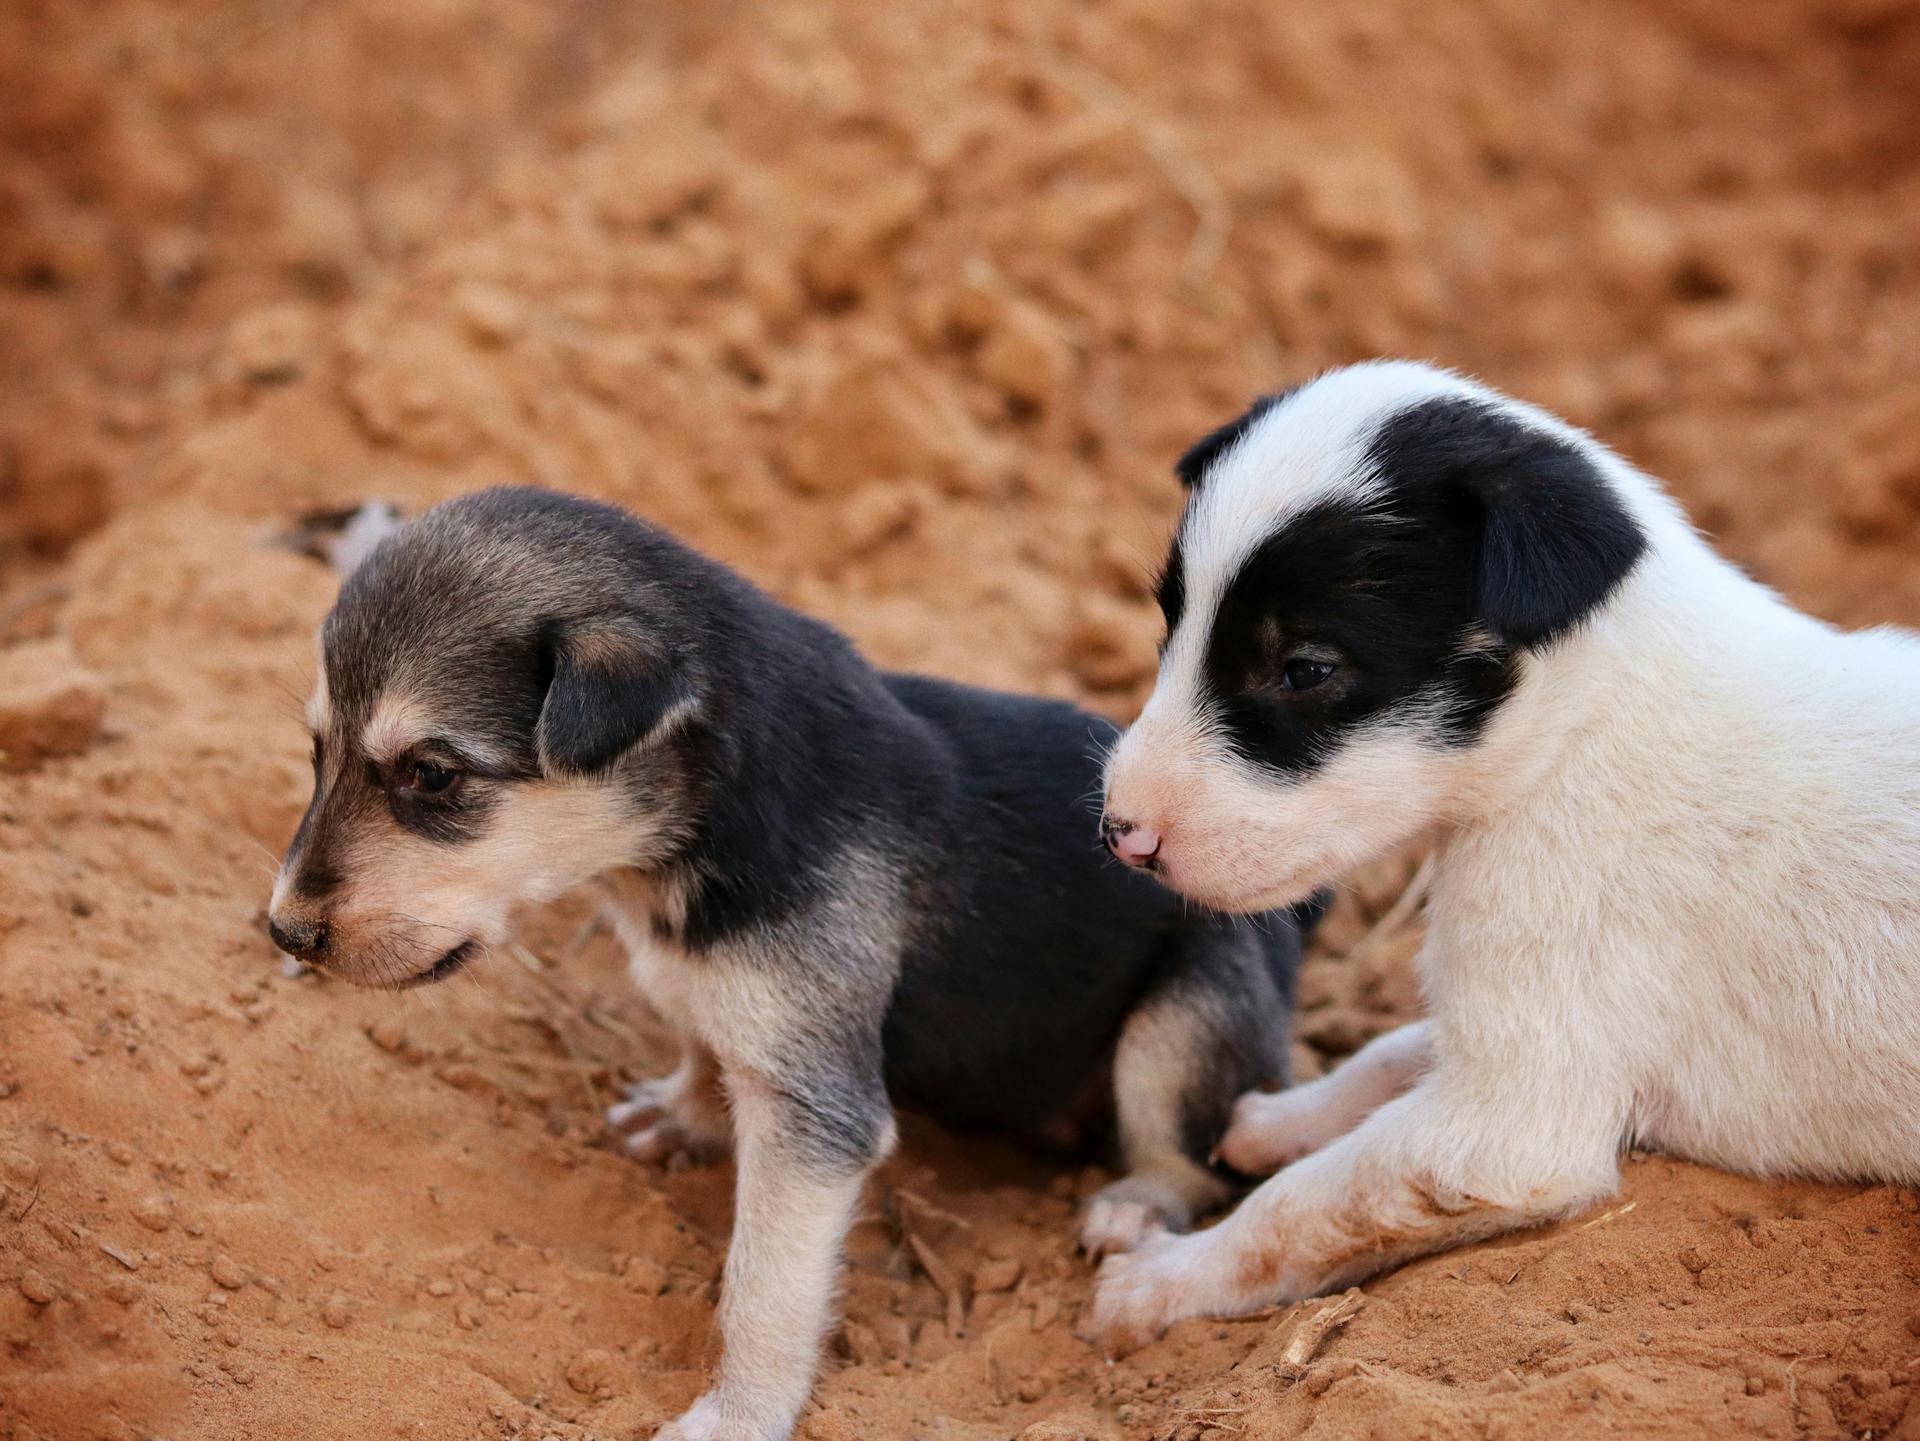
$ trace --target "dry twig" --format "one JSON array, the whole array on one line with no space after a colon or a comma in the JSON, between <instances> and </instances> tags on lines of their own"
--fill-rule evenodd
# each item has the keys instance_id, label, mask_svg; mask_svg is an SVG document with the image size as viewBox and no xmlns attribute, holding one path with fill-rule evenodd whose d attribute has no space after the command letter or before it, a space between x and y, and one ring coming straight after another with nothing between
<instances>
[{"instance_id":1,"label":"dry twig","mask_svg":"<svg viewBox=\"0 0 1920 1441\"><path fill-rule=\"evenodd\" d=\"M1282 1379L1296 1382L1304 1376L1308 1365L1332 1334L1350 1322L1364 1308L1366 1297L1357 1289L1350 1289L1299 1322L1287 1343L1275 1368Z\"/></svg>"}]
</instances>

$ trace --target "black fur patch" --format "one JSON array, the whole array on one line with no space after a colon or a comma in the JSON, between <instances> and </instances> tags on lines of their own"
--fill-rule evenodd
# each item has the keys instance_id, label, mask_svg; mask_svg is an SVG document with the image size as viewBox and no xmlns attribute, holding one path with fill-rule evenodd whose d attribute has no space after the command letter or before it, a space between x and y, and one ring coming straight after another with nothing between
<instances>
[{"instance_id":1,"label":"black fur patch","mask_svg":"<svg viewBox=\"0 0 1920 1441\"><path fill-rule=\"evenodd\" d=\"M1422 500L1398 496L1390 509L1329 503L1302 514L1258 548L1230 583L1215 618L1204 673L1235 749L1248 759L1288 773L1308 772L1324 761L1356 726L1419 699L1434 708L1442 737L1453 742L1471 741L1514 683L1513 653L1503 646L1489 651L1469 643L1478 615L1476 576L1477 527L1468 508L1434 492ZM1312 691L1289 692L1281 684L1282 667L1301 649L1338 658L1339 671Z\"/></svg>"},{"instance_id":2,"label":"black fur patch","mask_svg":"<svg viewBox=\"0 0 1920 1441\"><path fill-rule=\"evenodd\" d=\"M1477 565L1479 617L1488 630L1510 644L1527 648L1551 641L1597 609L1632 569L1645 549L1646 537L1587 457L1572 446L1482 403L1445 397L1414 406L1384 425L1372 445L1371 459L1400 495L1435 489L1458 491L1480 505L1481 539Z\"/></svg>"},{"instance_id":3,"label":"black fur patch","mask_svg":"<svg viewBox=\"0 0 1920 1441\"><path fill-rule=\"evenodd\" d=\"M498 787L483 780L467 779L451 794L440 797L415 795L398 786L387 790L388 805L395 820L407 830L440 844L454 845L477 839L484 833L500 799Z\"/></svg>"},{"instance_id":4,"label":"black fur patch","mask_svg":"<svg viewBox=\"0 0 1920 1441\"><path fill-rule=\"evenodd\" d=\"M563 773L586 774L604 769L658 725L676 705L693 701L694 691L683 666L673 657L650 648L640 635L624 633L629 627L550 624L543 626L539 643L543 672L550 677L536 730L536 749L547 766Z\"/></svg>"},{"instance_id":5,"label":"black fur patch","mask_svg":"<svg viewBox=\"0 0 1920 1441\"><path fill-rule=\"evenodd\" d=\"M1647 544L1639 528L1586 457L1567 444L1478 402L1449 398L1415 405L1382 426L1368 457L1385 491L1366 500L1327 502L1292 519L1254 551L1228 586L1212 625L1204 678L1236 751L1253 761L1293 775L1319 766L1356 727L1399 709L1426 708L1439 740L1456 745L1474 740L1515 683L1518 652L1552 642L1593 612L1631 570ZM1312 690L1288 690L1282 679L1289 659L1336 658L1335 675ZM1180 573L1178 541L1168 571Z\"/></svg>"},{"instance_id":6,"label":"black fur patch","mask_svg":"<svg viewBox=\"0 0 1920 1441\"><path fill-rule=\"evenodd\" d=\"M1174 469L1183 486L1191 490L1198 487L1207 472L1224 453L1240 440L1253 425L1294 392L1290 390L1258 398L1246 412L1208 433L1187 449L1176 462Z\"/></svg>"},{"instance_id":7,"label":"black fur patch","mask_svg":"<svg viewBox=\"0 0 1920 1441\"><path fill-rule=\"evenodd\" d=\"M1155 585L1155 596L1163 616L1168 635L1176 628L1184 611L1185 601L1185 576L1184 557L1180 536L1176 534L1166 562L1160 572Z\"/></svg>"}]
</instances>

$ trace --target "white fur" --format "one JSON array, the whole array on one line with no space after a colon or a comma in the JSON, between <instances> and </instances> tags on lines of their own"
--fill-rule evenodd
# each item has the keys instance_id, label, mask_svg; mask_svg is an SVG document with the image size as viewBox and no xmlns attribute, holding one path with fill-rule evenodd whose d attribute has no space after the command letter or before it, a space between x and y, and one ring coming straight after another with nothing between
<instances>
[{"instance_id":1,"label":"white fur","mask_svg":"<svg viewBox=\"0 0 1920 1441\"><path fill-rule=\"evenodd\" d=\"M1081 1248L1094 1258L1130 1250L1166 1229L1185 1230L1195 1217L1214 1208L1230 1194L1225 1182L1189 1157L1175 1142L1182 1132L1180 1078L1190 1073L1193 1051L1211 1043L1209 1033L1189 1004L1165 999L1143 1005L1127 1019L1114 1053L1113 1078L1119 1146L1126 1173L1089 1198L1081 1226Z\"/></svg>"},{"instance_id":2,"label":"white fur","mask_svg":"<svg viewBox=\"0 0 1920 1441\"><path fill-rule=\"evenodd\" d=\"M841 862L842 883L806 925L751 933L690 956L660 937L652 918L681 919L685 898L638 872L616 872L603 880L606 909L628 950L634 980L688 1045L688 1059L674 1075L641 1087L633 1102L608 1114L616 1128L637 1127L641 1159L656 1159L689 1134L697 1142L715 1142L716 1114L699 1094L715 1070L727 1090L737 1160L735 1224L727 1259L720 1318L724 1350L713 1386L686 1413L657 1432L655 1441L785 1441L811 1390L838 1283L841 1248L870 1164L824 1166L795 1151L791 1105L780 1086L793 1084L793 1065L824 1037L869 1024L877 1034L890 992L891 963L844 965L845 957L822 953L823 937L854 938L890 958L900 947L898 883L884 866L853 854ZM890 1115L877 1153L884 1155L895 1143ZM794 951L813 951L812 963L796 971ZM884 1092L876 1075L874 1101L884 1107Z\"/></svg>"},{"instance_id":3,"label":"white fur","mask_svg":"<svg viewBox=\"0 0 1920 1441\"><path fill-rule=\"evenodd\" d=\"M1655 483L1562 422L1427 367L1390 364L1333 372L1267 417L1207 480L1187 531L1190 600L1145 713L1117 749L1109 774L1112 812L1160 832L1163 875L1184 892L1241 909L1296 895L1435 827L1439 846L1429 934L1418 963L1431 1015L1431 1064L1409 1090L1267 1183L1214 1231L1161 1241L1104 1269L1091 1325L1116 1345L1142 1340L1178 1316L1229 1313L1317 1292L1414 1254L1579 1209L1616 1188L1618 1153L1630 1139L1750 1173L1920 1181L1920 641L1893 629L1844 634L1804 615L1712 553ZM1648 536L1637 568L1588 622L1522 663L1521 681L1477 742L1450 750L1419 743L1417 718L1377 726L1321 771L1295 783L1248 772L1193 713L1194 676L1220 588L1246 553L1307 496L1370 488L1370 476L1339 473L1390 413L1441 392L1486 398L1584 448Z\"/></svg>"},{"instance_id":4,"label":"white fur","mask_svg":"<svg viewBox=\"0 0 1920 1441\"><path fill-rule=\"evenodd\" d=\"M316 679L305 709L305 717L308 729L314 735L324 735L331 724L330 696L324 661L324 653L320 637L317 633L315 639L316 661Z\"/></svg>"},{"instance_id":5,"label":"white fur","mask_svg":"<svg viewBox=\"0 0 1920 1441\"><path fill-rule=\"evenodd\" d=\"M335 535L323 541L329 565L343 578L352 574L372 553L384 539L404 523L390 503L375 500L364 504L356 510Z\"/></svg>"},{"instance_id":6,"label":"white fur","mask_svg":"<svg viewBox=\"0 0 1920 1441\"><path fill-rule=\"evenodd\" d=\"M436 729L436 718L428 706L402 689L394 689L381 694L362 729L359 739L362 752L384 764L393 762L420 743L448 738ZM466 731L459 734L461 749L470 761L483 766L503 768L510 758L493 749ZM316 689L317 694L325 689L325 672L322 666Z\"/></svg>"},{"instance_id":7,"label":"white fur","mask_svg":"<svg viewBox=\"0 0 1920 1441\"><path fill-rule=\"evenodd\" d=\"M1376 1038L1327 1076L1277 1092L1250 1092L1240 1098L1218 1149L1221 1160L1248 1175L1266 1175L1324 1146L1353 1129L1386 1102L1410 1089L1431 1058L1429 1025L1423 1021L1403 1026Z\"/></svg>"}]
</instances>

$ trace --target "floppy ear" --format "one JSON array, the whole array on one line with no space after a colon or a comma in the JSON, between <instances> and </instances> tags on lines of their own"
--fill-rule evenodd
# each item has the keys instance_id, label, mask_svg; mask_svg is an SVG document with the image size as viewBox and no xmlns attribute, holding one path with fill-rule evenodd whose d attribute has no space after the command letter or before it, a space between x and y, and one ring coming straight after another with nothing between
<instances>
[{"instance_id":1,"label":"floppy ear","mask_svg":"<svg viewBox=\"0 0 1920 1441\"><path fill-rule=\"evenodd\" d=\"M1243 414L1209 432L1197 441L1176 461L1175 472L1184 487L1189 490L1196 488L1207 472L1221 456L1241 439L1252 426L1285 398L1290 391L1261 397Z\"/></svg>"},{"instance_id":2,"label":"floppy ear","mask_svg":"<svg viewBox=\"0 0 1920 1441\"><path fill-rule=\"evenodd\" d=\"M593 622L552 623L543 631L540 642L544 666L550 677L535 733L535 751L543 771L552 774L586 774L604 769L696 699L684 664L627 622Z\"/></svg>"},{"instance_id":3,"label":"floppy ear","mask_svg":"<svg viewBox=\"0 0 1920 1441\"><path fill-rule=\"evenodd\" d=\"M1424 471L1426 480L1459 488L1479 512L1478 600L1482 622L1495 637L1512 646L1533 647L1553 640L1595 611L1634 567L1646 547L1646 537L1600 469L1578 446L1477 401L1448 398L1417 405L1387 424L1374 448L1374 459L1383 477L1410 478Z\"/></svg>"}]
</instances>

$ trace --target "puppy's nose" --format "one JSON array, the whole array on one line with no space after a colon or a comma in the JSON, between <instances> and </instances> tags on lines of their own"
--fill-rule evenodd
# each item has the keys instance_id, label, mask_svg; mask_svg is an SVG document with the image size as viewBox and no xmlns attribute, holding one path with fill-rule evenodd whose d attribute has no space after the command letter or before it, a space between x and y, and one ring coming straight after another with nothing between
<instances>
[{"instance_id":1,"label":"puppy's nose","mask_svg":"<svg viewBox=\"0 0 1920 1441\"><path fill-rule=\"evenodd\" d=\"M308 920L294 919L283 921L270 917L268 929L274 944L282 951L303 960L310 960L326 950L328 935L326 926L322 923Z\"/></svg>"},{"instance_id":2,"label":"puppy's nose","mask_svg":"<svg viewBox=\"0 0 1920 1441\"><path fill-rule=\"evenodd\" d=\"M1107 845L1114 855L1128 864L1136 866L1148 866L1160 847L1160 838L1156 832L1122 820L1108 818L1103 823L1103 836Z\"/></svg>"}]
</instances>

